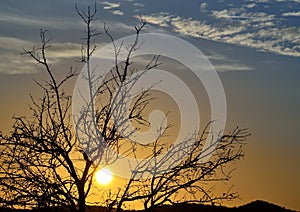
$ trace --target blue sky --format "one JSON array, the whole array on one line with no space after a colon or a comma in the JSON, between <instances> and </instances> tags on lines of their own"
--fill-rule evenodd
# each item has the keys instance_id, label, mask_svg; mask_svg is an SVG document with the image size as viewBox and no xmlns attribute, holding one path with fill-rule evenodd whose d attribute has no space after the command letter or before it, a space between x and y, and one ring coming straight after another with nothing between
<instances>
[{"instance_id":1,"label":"blue sky","mask_svg":"<svg viewBox=\"0 0 300 212\"><path fill-rule=\"evenodd\" d=\"M295 209L300 210L300 204L298 200L300 189L300 170L299 166L300 130L300 0L211 0L201 1L171 0L159 1L139 0L122 0L118 1L96 1L98 9L98 20L96 25L101 33L104 21L109 27L113 35L117 38L134 33L134 26L137 22L140 14L149 24L145 31L171 34L182 38L197 46L210 60L218 72L223 84L227 100L228 112L227 129L229 130L236 126L249 127L252 135L245 150L246 158L238 164L237 169L232 182L243 198L238 204L255 199L262 199ZM49 51L49 58L54 67L79 66L74 60L80 56L80 52L83 24L75 12L74 1L62 0L45 1L30 0L22 1L13 0L0 2L0 95L1 101L0 130L7 129L10 118L13 114L22 114L26 109L29 93L36 93L35 88L32 82L32 78L43 78L41 71L29 57L19 55L23 47L30 48L39 44L39 32L41 28L49 30L49 35L53 37L53 46ZM107 38L101 36L96 40L99 46L109 42ZM91 1L77 1L80 8L85 8Z\"/></svg>"}]
</instances>

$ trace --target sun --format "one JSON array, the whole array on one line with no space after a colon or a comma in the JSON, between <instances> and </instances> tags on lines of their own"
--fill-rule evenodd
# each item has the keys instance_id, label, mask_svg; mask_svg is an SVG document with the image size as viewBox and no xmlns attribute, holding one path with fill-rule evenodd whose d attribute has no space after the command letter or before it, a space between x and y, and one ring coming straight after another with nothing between
<instances>
[{"instance_id":1,"label":"sun","mask_svg":"<svg viewBox=\"0 0 300 212\"><path fill-rule=\"evenodd\" d=\"M105 185L109 184L112 180L113 176L111 172L111 171L106 168L105 168L98 170L95 175L96 181L100 184Z\"/></svg>"}]
</instances>

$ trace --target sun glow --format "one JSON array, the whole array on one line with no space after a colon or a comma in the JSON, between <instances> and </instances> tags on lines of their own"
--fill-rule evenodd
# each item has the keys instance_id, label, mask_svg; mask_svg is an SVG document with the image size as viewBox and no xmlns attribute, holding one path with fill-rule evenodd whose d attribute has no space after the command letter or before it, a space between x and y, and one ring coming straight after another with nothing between
<instances>
[{"instance_id":1,"label":"sun glow","mask_svg":"<svg viewBox=\"0 0 300 212\"><path fill-rule=\"evenodd\" d=\"M110 170L109 170L105 168L98 170L95 175L96 180L99 184L103 185L107 185L108 184L112 181L113 176Z\"/></svg>"}]
</instances>

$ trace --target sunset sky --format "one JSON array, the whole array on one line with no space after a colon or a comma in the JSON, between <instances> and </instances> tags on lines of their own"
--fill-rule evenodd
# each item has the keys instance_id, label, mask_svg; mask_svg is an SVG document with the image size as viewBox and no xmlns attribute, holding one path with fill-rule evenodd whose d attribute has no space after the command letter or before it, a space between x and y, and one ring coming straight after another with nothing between
<instances>
[{"instance_id":1,"label":"sunset sky","mask_svg":"<svg viewBox=\"0 0 300 212\"><path fill-rule=\"evenodd\" d=\"M98 14L97 28L102 32L104 21L116 39L133 34L140 15L149 23L146 32L165 33L179 37L198 47L209 59L216 69L223 84L227 103L227 132L235 127L249 128L251 135L245 148L245 159L236 164L236 169L230 182L243 198L228 205L240 205L253 200L260 199L296 210L300 210L300 133L300 0L162 0L118 0L101 1L97 0ZM39 45L39 29L49 29L48 35L53 38L52 47L49 51L49 59L58 76L67 72L70 66L81 68L81 64L74 61L80 57L81 39L83 35L84 26L75 10L75 1L71 0L22 0L0 1L0 131L8 132L12 123L11 116L28 114L29 94L38 95L38 88L31 79L44 79L40 69L29 57L20 55L22 48L31 48ZM94 1L77 0L78 7L84 8ZM110 41L101 35L97 40L97 45L102 46Z\"/></svg>"}]
</instances>

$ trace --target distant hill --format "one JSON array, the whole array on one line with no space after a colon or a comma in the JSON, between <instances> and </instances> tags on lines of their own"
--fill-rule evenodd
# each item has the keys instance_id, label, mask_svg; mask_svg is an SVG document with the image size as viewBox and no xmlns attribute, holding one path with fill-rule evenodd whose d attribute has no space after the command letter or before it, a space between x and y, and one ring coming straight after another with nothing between
<instances>
[{"instance_id":1,"label":"distant hill","mask_svg":"<svg viewBox=\"0 0 300 212\"><path fill-rule=\"evenodd\" d=\"M152 211L159 212L197 212L201 211L208 212L225 212L229 211L238 212L251 212L255 211L260 212L260 211L267 212L297 212L274 204L259 200L257 200L241 206L232 208L228 207L220 206L202 205L198 204L185 204L167 205L156 208ZM38 210L24 210L8 209L0 208L0 212L55 212L68 212L68 210L61 208L42 209ZM87 212L106 212L106 208L99 206L88 206ZM123 211L126 212L134 212L134 209L129 211ZM139 210L137 212L141 212L144 210Z\"/></svg>"},{"instance_id":2,"label":"distant hill","mask_svg":"<svg viewBox=\"0 0 300 212\"><path fill-rule=\"evenodd\" d=\"M291 212L295 210L286 209L286 208L274 204L259 200L256 201L252 202L251 202L245 205L243 205L237 208L237 211L241 211L246 212L255 210L260 211L264 211L281 212Z\"/></svg>"},{"instance_id":3,"label":"distant hill","mask_svg":"<svg viewBox=\"0 0 300 212\"><path fill-rule=\"evenodd\" d=\"M274 204L259 200L246 204L238 207L229 208L231 207L217 206L206 205L192 204L179 204L175 205L163 206L159 208L156 208L155 211L160 212L196 212L200 211L209 212L225 212L229 211L240 212L251 212L255 211L259 212L263 211L264 212L296 212L293 210L287 209Z\"/></svg>"}]
</instances>

